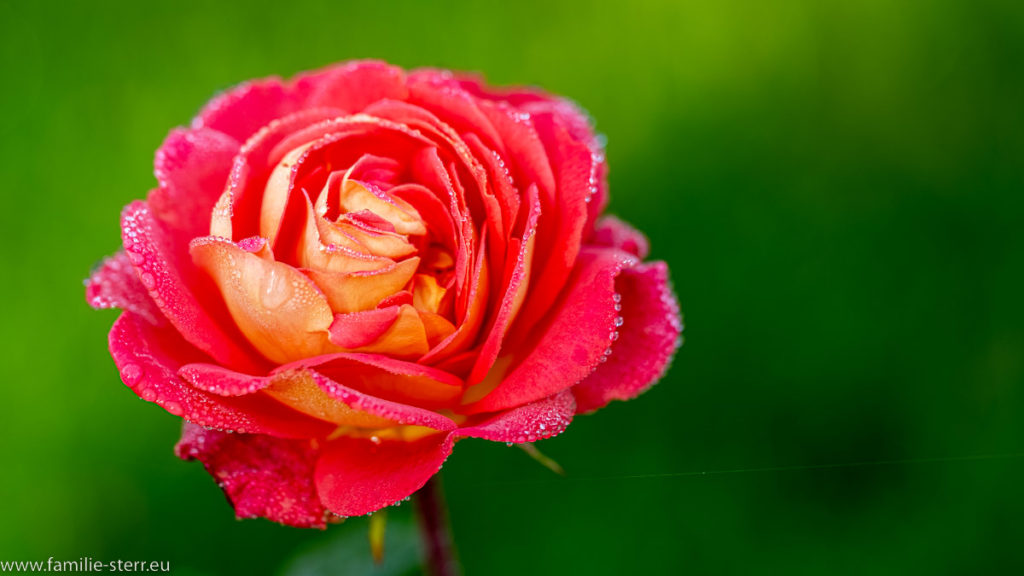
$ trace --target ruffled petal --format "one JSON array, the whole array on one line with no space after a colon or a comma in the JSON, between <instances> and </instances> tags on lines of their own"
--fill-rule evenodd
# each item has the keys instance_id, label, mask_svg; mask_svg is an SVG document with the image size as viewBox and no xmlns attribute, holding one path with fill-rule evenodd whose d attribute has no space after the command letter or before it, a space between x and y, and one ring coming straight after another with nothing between
<instances>
[{"instance_id":1,"label":"ruffled petal","mask_svg":"<svg viewBox=\"0 0 1024 576\"><path fill-rule=\"evenodd\" d=\"M453 438L450 433L436 433L414 441L381 439L376 442L370 439L341 437L324 446L323 453L315 468L315 481L321 501L334 513L344 516L364 515L401 501L422 487L439 470L452 450Z\"/></svg>"},{"instance_id":2,"label":"ruffled petal","mask_svg":"<svg viewBox=\"0 0 1024 576\"><path fill-rule=\"evenodd\" d=\"M605 246L622 250L637 256L641 259L645 259L649 252L649 242L643 233L637 230L627 223L612 215L608 215L599 219L588 243L594 245Z\"/></svg>"},{"instance_id":3,"label":"ruffled petal","mask_svg":"<svg viewBox=\"0 0 1024 576\"><path fill-rule=\"evenodd\" d=\"M307 439L291 440L262 435L232 434L211 430L186 422L183 427L182 436L175 448L176 455L185 460L199 460L222 489L233 507L238 518L253 518L262 517L289 526L325 529L327 512L319 498L313 478L314 468L318 454L313 442Z\"/></svg>"},{"instance_id":4,"label":"ruffled petal","mask_svg":"<svg viewBox=\"0 0 1024 576\"><path fill-rule=\"evenodd\" d=\"M147 202L156 217L175 238L179 250L184 250L191 239L208 233L211 211L226 187L233 159L240 149L240 143L224 133L208 128L178 129L171 132L156 153L154 168L159 187L150 194Z\"/></svg>"},{"instance_id":5,"label":"ruffled petal","mask_svg":"<svg viewBox=\"0 0 1024 576\"><path fill-rule=\"evenodd\" d=\"M579 412L591 412L604 406L612 400L628 400L645 391L663 375L680 343L682 324L678 304L668 280L668 268L664 262L654 262L623 271L616 281L616 289L621 297L621 315L623 322L612 345L612 355L596 371L572 389L577 400Z\"/></svg>"},{"instance_id":6,"label":"ruffled petal","mask_svg":"<svg viewBox=\"0 0 1024 576\"><path fill-rule=\"evenodd\" d=\"M125 253L120 251L105 259L85 283L86 289L86 299L89 305L96 309L118 308L136 314L151 323L159 325L166 324L166 320L148 293L146 288L139 279L136 271Z\"/></svg>"},{"instance_id":7,"label":"ruffled petal","mask_svg":"<svg viewBox=\"0 0 1024 576\"><path fill-rule=\"evenodd\" d=\"M266 79L246 82L234 87L212 99L192 122L192 128L210 128L227 134L240 142L244 142L261 128L272 121L297 111L308 96L309 87L305 85L287 85L278 78L272 77Z\"/></svg>"},{"instance_id":8,"label":"ruffled petal","mask_svg":"<svg viewBox=\"0 0 1024 576\"><path fill-rule=\"evenodd\" d=\"M170 327L156 327L130 312L124 312L114 324L109 335L110 351L125 384L143 399L157 404L169 412L201 425L236 432L267 434L283 437L314 437L328 434L335 426L304 416L268 398L257 396L231 398L217 396L190 386L177 372L183 365L208 362L208 358L186 342Z\"/></svg>"}]
</instances>

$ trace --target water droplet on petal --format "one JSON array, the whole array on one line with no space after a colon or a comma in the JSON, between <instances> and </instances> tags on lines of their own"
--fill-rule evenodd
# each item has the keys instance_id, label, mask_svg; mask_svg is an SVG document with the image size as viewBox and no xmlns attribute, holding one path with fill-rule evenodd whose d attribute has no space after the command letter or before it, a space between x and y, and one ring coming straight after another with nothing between
<instances>
[{"instance_id":1,"label":"water droplet on petal","mask_svg":"<svg viewBox=\"0 0 1024 576\"><path fill-rule=\"evenodd\" d=\"M142 370L137 364L127 364L121 371L121 375L124 382L130 387L135 385L140 379L142 375Z\"/></svg>"}]
</instances>

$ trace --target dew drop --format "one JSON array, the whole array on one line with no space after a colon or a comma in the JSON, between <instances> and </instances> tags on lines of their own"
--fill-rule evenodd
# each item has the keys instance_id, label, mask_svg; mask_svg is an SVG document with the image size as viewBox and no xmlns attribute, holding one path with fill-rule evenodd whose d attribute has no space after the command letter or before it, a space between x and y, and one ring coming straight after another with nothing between
<instances>
[{"instance_id":1,"label":"dew drop","mask_svg":"<svg viewBox=\"0 0 1024 576\"><path fill-rule=\"evenodd\" d=\"M137 364L127 364L121 371L121 375L124 382L131 387L139 381L142 375L142 370Z\"/></svg>"},{"instance_id":2,"label":"dew drop","mask_svg":"<svg viewBox=\"0 0 1024 576\"><path fill-rule=\"evenodd\" d=\"M129 260L135 265L140 265L144 261L144 257L140 253L133 251L128 250L127 253Z\"/></svg>"},{"instance_id":3,"label":"dew drop","mask_svg":"<svg viewBox=\"0 0 1024 576\"><path fill-rule=\"evenodd\" d=\"M292 295L293 289L283 273L279 272L276 266L272 266L263 278L261 288L261 303L268 309L276 309L283 305Z\"/></svg>"}]
</instances>

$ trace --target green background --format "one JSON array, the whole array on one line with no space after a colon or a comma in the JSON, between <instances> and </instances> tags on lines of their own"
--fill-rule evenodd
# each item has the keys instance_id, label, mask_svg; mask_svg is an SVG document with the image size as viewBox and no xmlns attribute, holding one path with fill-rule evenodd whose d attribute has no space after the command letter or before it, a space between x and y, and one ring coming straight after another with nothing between
<instances>
[{"instance_id":1,"label":"green background","mask_svg":"<svg viewBox=\"0 0 1024 576\"><path fill-rule=\"evenodd\" d=\"M613 211L648 233L655 258L668 260L687 320L687 341L666 379L641 398L577 420L565 435L539 445L570 472L559 479L513 448L481 441L461 442L444 471L455 536L467 574L934 574L1021 573L1024 568L1024 198L1024 9L1018 1L724 1L353 3L272 2L1 3L2 88L2 344L5 359L0 388L0 560L76 559L170 560L175 574L278 574L304 550L365 530L364 519L322 532L282 528L262 520L239 522L202 466L172 456L180 421L134 396L121 382L105 347L115 311L93 312L84 303L82 281L97 260L119 247L118 210L153 186L152 154L170 128L185 123L214 92L248 78L293 73L349 58L376 57L407 67L428 65L485 72L490 82L538 84L581 102L607 136ZM875 461L872 465L806 469L801 466Z\"/></svg>"}]
</instances>

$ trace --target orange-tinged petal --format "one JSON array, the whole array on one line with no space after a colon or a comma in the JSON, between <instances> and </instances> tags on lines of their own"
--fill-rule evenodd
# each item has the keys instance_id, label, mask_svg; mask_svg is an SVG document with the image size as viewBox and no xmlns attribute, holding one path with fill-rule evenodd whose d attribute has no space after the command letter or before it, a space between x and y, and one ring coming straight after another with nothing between
<instances>
[{"instance_id":1,"label":"orange-tinged petal","mask_svg":"<svg viewBox=\"0 0 1024 576\"><path fill-rule=\"evenodd\" d=\"M419 265L419 258L411 258L377 270L350 272L337 272L307 269L302 271L317 284L326 297L331 308L336 313L351 313L375 308L386 298L401 290L413 276Z\"/></svg>"},{"instance_id":2,"label":"orange-tinged petal","mask_svg":"<svg viewBox=\"0 0 1024 576\"><path fill-rule=\"evenodd\" d=\"M397 318L390 328L374 342L355 351L384 354L398 358L415 358L423 355L430 349L424 325L417 311L413 306L407 304L401 306Z\"/></svg>"},{"instance_id":3,"label":"orange-tinged petal","mask_svg":"<svg viewBox=\"0 0 1024 576\"><path fill-rule=\"evenodd\" d=\"M279 163L275 166L268 179L262 200L262 205L260 215L260 234L269 240L273 246L282 225L281 219L288 202L294 166L313 143L312 142L289 151Z\"/></svg>"},{"instance_id":4,"label":"orange-tinged petal","mask_svg":"<svg viewBox=\"0 0 1024 576\"><path fill-rule=\"evenodd\" d=\"M329 342L327 330L334 318L327 301L312 281L290 266L264 259L241 248L232 242L216 237L204 237L193 241L189 249L197 266L206 271L218 286L231 315L251 344L271 361L283 363L338 350Z\"/></svg>"},{"instance_id":5,"label":"orange-tinged petal","mask_svg":"<svg viewBox=\"0 0 1024 576\"><path fill-rule=\"evenodd\" d=\"M339 193L339 207L345 212L356 212L367 210L374 213L388 221L394 226L396 232L402 234L425 235L427 231L425 225L416 210L409 204L401 199L393 198L384 199L370 191L359 182L346 178L342 181Z\"/></svg>"},{"instance_id":6,"label":"orange-tinged petal","mask_svg":"<svg viewBox=\"0 0 1024 576\"><path fill-rule=\"evenodd\" d=\"M482 326L485 311L484 309L489 297L490 287L488 262L481 249L476 265L476 278L470 285L466 309L461 323L455 331L441 342L431 348L430 352L422 358L421 362L433 364L440 362L464 350L476 337ZM483 240L487 239L484 233Z\"/></svg>"},{"instance_id":7,"label":"orange-tinged petal","mask_svg":"<svg viewBox=\"0 0 1024 576\"><path fill-rule=\"evenodd\" d=\"M349 237L339 234L330 238L344 243L332 243L322 239L317 223L318 218L309 199L305 197L306 209L306 217L304 232L299 236L298 256L299 264L302 268L339 273L362 272L380 270L391 266L396 262L389 258L368 253L362 245Z\"/></svg>"},{"instance_id":8,"label":"orange-tinged petal","mask_svg":"<svg viewBox=\"0 0 1024 576\"><path fill-rule=\"evenodd\" d=\"M231 220L232 216L232 210L233 194L231 190L226 190L219 198L214 207L211 214L210 235L214 236L218 236L229 239L233 238L233 228Z\"/></svg>"},{"instance_id":9,"label":"orange-tinged petal","mask_svg":"<svg viewBox=\"0 0 1024 576\"><path fill-rule=\"evenodd\" d=\"M366 344L348 349L355 352L376 353L403 359L415 359L426 353L429 349L427 335L424 325L417 312L411 305L404 304L399 307L397 316L387 329L374 340ZM353 328L352 322L361 320L355 315L338 315L330 328L331 341L334 345L344 348L346 344L352 344L353 340L350 332ZM372 315L367 317L367 322L377 317Z\"/></svg>"},{"instance_id":10,"label":"orange-tinged petal","mask_svg":"<svg viewBox=\"0 0 1024 576\"><path fill-rule=\"evenodd\" d=\"M370 254L396 259L408 256L416 252L416 247L409 242L405 236L396 233L369 229L367 226L359 224L343 216L337 222L331 223L323 219L318 219L318 225L322 235L325 228L332 228L346 235L364 247Z\"/></svg>"},{"instance_id":11,"label":"orange-tinged petal","mask_svg":"<svg viewBox=\"0 0 1024 576\"><path fill-rule=\"evenodd\" d=\"M389 427L396 425L393 421L358 410L328 395L306 371L283 372L274 376L274 383L262 392L296 410L319 419L346 426L373 428Z\"/></svg>"},{"instance_id":12,"label":"orange-tinged petal","mask_svg":"<svg viewBox=\"0 0 1024 576\"><path fill-rule=\"evenodd\" d=\"M437 314L441 306L442 301L447 291L439 285L433 276L425 274L416 274L413 279L413 305L421 311L429 312Z\"/></svg>"},{"instance_id":13,"label":"orange-tinged petal","mask_svg":"<svg viewBox=\"0 0 1024 576\"><path fill-rule=\"evenodd\" d=\"M455 332L456 328L449 320L438 314L430 312L419 310L419 314L425 330L429 346L434 347Z\"/></svg>"}]
</instances>

